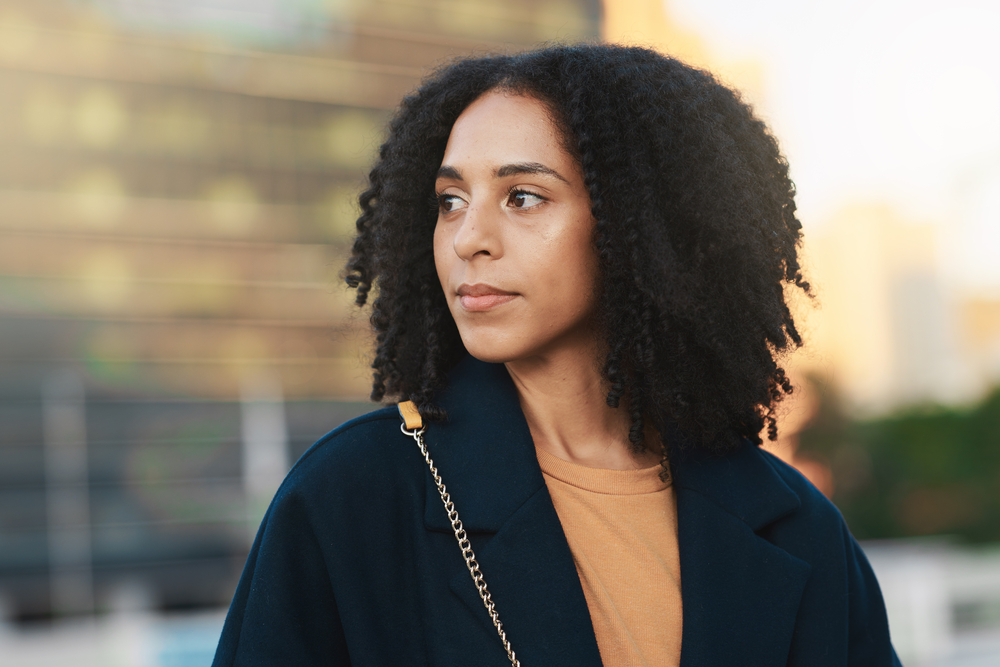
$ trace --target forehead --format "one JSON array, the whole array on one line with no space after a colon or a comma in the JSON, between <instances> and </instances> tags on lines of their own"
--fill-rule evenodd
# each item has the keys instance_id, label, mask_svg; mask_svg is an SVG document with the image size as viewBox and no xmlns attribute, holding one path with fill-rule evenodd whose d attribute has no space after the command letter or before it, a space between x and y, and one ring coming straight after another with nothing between
<instances>
[{"instance_id":1,"label":"forehead","mask_svg":"<svg viewBox=\"0 0 1000 667\"><path fill-rule=\"evenodd\" d=\"M552 120L550 111L544 103L533 97L495 91L483 95L466 108L456 121L451 131L442 164L453 166L495 165L522 162L538 162L553 167L557 164L566 165L574 162L562 145L561 133Z\"/></svg>"}]
</instances>

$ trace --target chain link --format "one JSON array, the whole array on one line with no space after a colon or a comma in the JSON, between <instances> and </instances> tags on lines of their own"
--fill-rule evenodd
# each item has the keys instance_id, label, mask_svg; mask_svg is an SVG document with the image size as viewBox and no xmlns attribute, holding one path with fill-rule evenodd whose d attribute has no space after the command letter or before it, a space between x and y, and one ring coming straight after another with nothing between
<instances>
[{"instance_id":1,"label":"chain link","mask_svg":"<svg viewBox=\"0 0 1000 667\"><path fill-rule=\"evenodd\" d=\"M508 639L483 576L467 535L454 504L430 456L423 439L424 428L409 430L402 424L401 431L415 440L428 466L442 501L467 567L486 609L490 616L513 667L520 667L520 663Z\"/></svg>"}]
</instances>

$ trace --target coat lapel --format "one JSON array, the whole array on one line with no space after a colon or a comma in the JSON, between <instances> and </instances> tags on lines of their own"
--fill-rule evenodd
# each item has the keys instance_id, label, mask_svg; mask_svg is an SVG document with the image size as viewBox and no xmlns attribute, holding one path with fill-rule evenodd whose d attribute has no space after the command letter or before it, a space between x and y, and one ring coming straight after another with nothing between
<instances>
[{"instance_id":1,"label":"coat lapel","mask_svg":"<svg viewBox=\"0 0 1000 667\"><path fill-rule=\"evenodd\" d=\"M526 665L598 667L602 664L587 605L569 548L547 491L543 488L525 503L497 534L475 552L505 630L519 659ZM452 577L450 587L494 633L493 626L468 572L463 569Z\"/></svg>"},{"instance_id":2,"label":"coat lapel","mask_svg":"<svg viewBox=\"0 0 1000 667\"><path fill-rule=\"evenodd\" d=\"M533 443L512 382L504 366L485 364L467 356L452 373L448 387L439 400L449 414L448 422L429 426L426 437L428 447L472 541L478 561L506 633L523 665L600 667L601 661L585 598L570 551L538 465ZM495 636L496 632L465 565L457 566L449 582L452 590ZM427 529L453 534L434 483L428 474L424 520ZM503 664L504 652L497 637L497 655Z\"/></svg>"},{"instance_id":3,"label":"coat lapel","mask_svg":"<svg viewBox=\"0 0 1000 667\"><path fill-rule=\"evenodd\" d=\"M426 443L469 533L484 576L512 645L524 664L599 666L601 661L588 610L572 556L537 463L534 446L513 385L505 368L466 357L455 369L438 403L449 412L448 422L430 424ZM758 534L763 528L800 507L800 501L757 449L747 442L739 452L719 459L691 449L675 448L671 456L677 496L683 606L682 667L735 664L744 666L775 667L786 663L800 598L811 570L810 565L775 546ZM451 589L494 634L495 630L464 565L457 565L450 581ZM428 474L424 524L431 531L453 533L432 480ZM502 664L502 646L496 642Z\"/></svg>"},{"instance_id":4,"label":"coat lapel","mask_svg":"<svg viewBox=\"0 0 1000 667\"><path fill-rule=\"evenodd\" d=\"M757 448L746 442L740 451L724 458L714 458L694 452L682 453L675 450L674 478L677 489L679 538L683 600L683 626L681 667L738 664L744 666L775 667L786 664L800 599L812 567L759 536L756 532L800 507L799 497L784 483Z\"/></svg>"}]
</instances>

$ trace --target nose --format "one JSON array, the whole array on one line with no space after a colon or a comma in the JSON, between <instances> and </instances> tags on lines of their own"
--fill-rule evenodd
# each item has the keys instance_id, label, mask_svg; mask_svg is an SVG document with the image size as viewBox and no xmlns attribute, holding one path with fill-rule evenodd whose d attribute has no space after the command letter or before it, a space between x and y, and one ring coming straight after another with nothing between
<instances>
[{"instance_id":1,"label":"nose","mask_svg":"<svg viewBox=\"0 0 1000 667\"><path fill-rule=\"evenodd\" d=\"M496 259L502 256L502 241L500 234L499 213L494 213L487 207L478 204L472 203L466 211L458 225L454 236L453 245L456 254L465 261L469 261L478 256L484 256Z\"/></svg>"}]
</instances>

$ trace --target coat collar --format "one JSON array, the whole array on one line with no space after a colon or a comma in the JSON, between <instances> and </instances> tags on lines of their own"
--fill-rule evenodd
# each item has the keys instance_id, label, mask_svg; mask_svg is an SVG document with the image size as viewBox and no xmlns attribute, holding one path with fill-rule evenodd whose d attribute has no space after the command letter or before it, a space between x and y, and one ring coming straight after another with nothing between
<instances>
[{"instance_id":1,"label":"coat collar","mask_svg":"<svg viewBox=\"0 0 1000 667\"><path fill-rule=\"evenodd\" d=\"M426 444L472 540L475 553L505 629L522 665L600 666L601 661L586 602L566 539L547 491L515 389L504 366L485 364L467 356L451 374L449 386L438 399L449 414L447 423L431 423L425 435ZM477 656L476 665L509 664L479 595L464 564L457 560L450 581L451 589L486 626L496 641L496 651ZM453 533L433 482L428 473L424 521L429 530Z\"/></svg>"},{"instance_id":2,"label":"coat collar","mask_svg":"<svg viewBox=\"0 0 1000 667\"><path fill-rule=\"evenodd\" d=\"M677 491L678 531L683 599L682 667L698 664L731 664L773 666L786 664L800 600L812 566L761 537L772 524L796 511L802 504L797 494L784 482L765 454L746 440L740 449L725 457L715 457L699 451L673 448L674 483Z\"/></svg>"},{"instance_id":3,"label":"coat collar","mask_svg":"<svg viewBox=\"0 0 1000 667\"><path fill-rule=\"evenodd\" d=\"M671 456L675 487L698 493L739 519L753 531L757 531L798 509L801 505L800 498L782 479L759 449L745 440L737 451L724 458L687 446L683 436L675 432L669 438L673 444Z\"/></svg>"},{"instance_id":4,"label":"coat collar","mask_svg":"<svg viewBox=\"0 0 1000 667\"><path fill-rule=\"evenodd\" d=\"M514 512L545 485L537 460L531 436L514 386L503 364L486 364L467 355L451 373L449 385L439 398L439 403L448 413L448 422L430 424L425 437L429 450L459 510L464 526L471 532L497 533ZM452 532L436 491L428 499L425 510L425 524L431 529Z\"/></svg>"},{"instance_id":5,"label":"coat collar","mask_svg":"<svg viewBox=\"0 0 1000 667\"><path fill-rule=\"evenodd\" d=\"M449 413L448 422L431 424L426 435L427 445L470 535L487 534L474 543L478 560L509 635L524 664L600 665L600 658L575 566L547 491L514 385L503 365L487 364L466 356L451 373L449 385L438 400ZM682 667L697 664L785 665L799 601L811 567L758 535L763 529L800 508L800 498L781 478L765 454L747 442L738 452L720 459L691 449L674 448L672 461L677 497L683 604ZM490 620L464 566L453 575L451 587L491 628ZM424 524L432 531L453 532L428 474Z\"/></svg>"}]
</instances>

